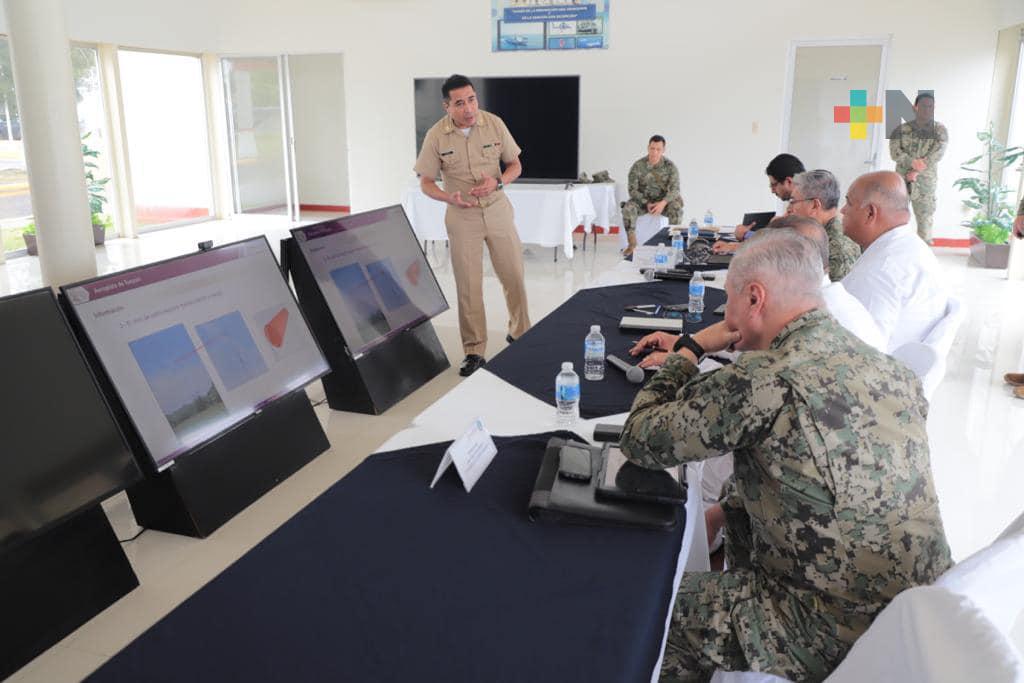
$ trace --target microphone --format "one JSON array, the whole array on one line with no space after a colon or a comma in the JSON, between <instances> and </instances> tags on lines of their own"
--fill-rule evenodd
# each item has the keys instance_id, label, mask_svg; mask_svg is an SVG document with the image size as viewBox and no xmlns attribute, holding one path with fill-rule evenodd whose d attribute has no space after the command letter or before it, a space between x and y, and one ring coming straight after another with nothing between
<instances>
[{"instance_id":1,"label":"microphone","mask_svg":"<svg viewBox=\"0 0 1024 683\"><path fill-rule=\"evenodd\" d=\"M614 355L606 355L607 361L624 372L628 381L632 383L643 383L645 375L644 370L634 365L630 365L623 360Z\"/></svg>"}]
</instances>

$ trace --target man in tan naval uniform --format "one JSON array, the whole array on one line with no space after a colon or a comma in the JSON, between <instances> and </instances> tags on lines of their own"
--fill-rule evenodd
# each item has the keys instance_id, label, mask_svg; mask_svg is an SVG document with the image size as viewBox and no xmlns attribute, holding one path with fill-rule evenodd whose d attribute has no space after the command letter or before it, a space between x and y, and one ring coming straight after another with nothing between
<instances>
[{"instance_id":1,"label":"man in tan naval uniform","mask_svg":"<svg viewBox=\"0 0 1024 683\"><path fill-rule=\"evenodd\" d=\"M512 342L530 328L524 280L521 243L515 226L512 206L502 188L518 178L522 170L519 154L521 150L500 118L478 108L475 90L469 78L455 74L442 85L443 106L447 114L427 132L415 168L420 177L421 190L429 197L449 204L445 217L456 283L460 332L465 354L459 374L467 376L486 363L483 356L488 338L483 297L483 245L486 241L494 271L503 287L509 316L507 341ZM444 189L437 187L436 178L443 177ZM503 173L499 161L506 165Z\"/></svg>"}]
</instances>

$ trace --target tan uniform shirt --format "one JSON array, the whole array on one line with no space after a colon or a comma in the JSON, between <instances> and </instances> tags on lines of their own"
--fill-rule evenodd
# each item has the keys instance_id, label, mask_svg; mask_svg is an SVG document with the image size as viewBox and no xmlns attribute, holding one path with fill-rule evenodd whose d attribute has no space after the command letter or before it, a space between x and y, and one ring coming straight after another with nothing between
<instances>
[{"instance_id":1,"label":"tan uniform shirt","mask_svg":"<svg viewBox=\"0 0 1024 683\"><path fill-rule=\"evenodd\" d=\"M504 194L500 190L478 199L469 194L470 190L481 183L485 177L500 178L499 160L507 164L515 161L521 153L521 149L511 135L505 124L498 116L480 110L467 138L447 115L436 123L427 133L414 169L420 176L435 179L440 175L443 179L445 191L451 193L459 191L463 200L486 207L500 199Z\"/></svg>"}]
</instances>

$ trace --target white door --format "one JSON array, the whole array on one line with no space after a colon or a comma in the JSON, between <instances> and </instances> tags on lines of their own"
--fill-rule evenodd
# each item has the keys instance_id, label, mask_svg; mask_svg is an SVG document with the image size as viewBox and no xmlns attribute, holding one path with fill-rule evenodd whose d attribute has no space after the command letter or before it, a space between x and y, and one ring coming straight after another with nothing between
<instances>
[{"instance_id":1,"label":"white door","mask_svg":"<svg viewBox=\"0 0 1024 683\"><path fill-rule=\"evenodd\" d=\"M842 195L857 176L879 168L879 148L884 139L884 124L867 124L867 139L851 139L849 124L834 122L834 107L851 105L851 90L867 91L867 105L884 105L883 72L887 46L881 39L875 44L828 44L796 43L790 53L790 69L788 110L788 126L784 126L783 151L796 155L808 170L818 168L828 169L838 177Z\"/></svg>"}]
</instances>

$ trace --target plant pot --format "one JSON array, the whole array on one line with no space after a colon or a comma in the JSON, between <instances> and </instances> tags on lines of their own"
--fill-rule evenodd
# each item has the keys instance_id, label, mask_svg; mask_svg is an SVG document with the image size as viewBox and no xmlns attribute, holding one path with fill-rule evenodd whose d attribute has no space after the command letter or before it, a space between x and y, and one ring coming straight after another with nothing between
<instances>
[{"instance_id":1,"label":"plant pot","mask_svg":"<svg viewBox=\"0 0 1024 683\"><path fill-rule=\"evenodd\" d=\"M981 267L988 268L1004 269L1007 268L1010 248L1010 244L996 244L986 243L974 236L970 237L970 260Z\"/></svg>"},{"instance_id":2,"label":"plant pot","mask_svg":"<svg viewBox=\"0 0 1024 683\"><path fill-rule=\"evenodd\" d=\"M34 256L38 255L37 242L36 235L29 233L23 233L23 238L25 242L28 254Z\"/></svg>"},{"instance_id":3,"label":"plant pot","mask_svg":"<svg viewBox=\"0 0 1024 683\"><path fill-rule=\"evenodd\" d=\"M94 245L103 245L105 241L105 226L102 225L92 224L92 228L94 237Z\"/></svg>"}]
</instances>

